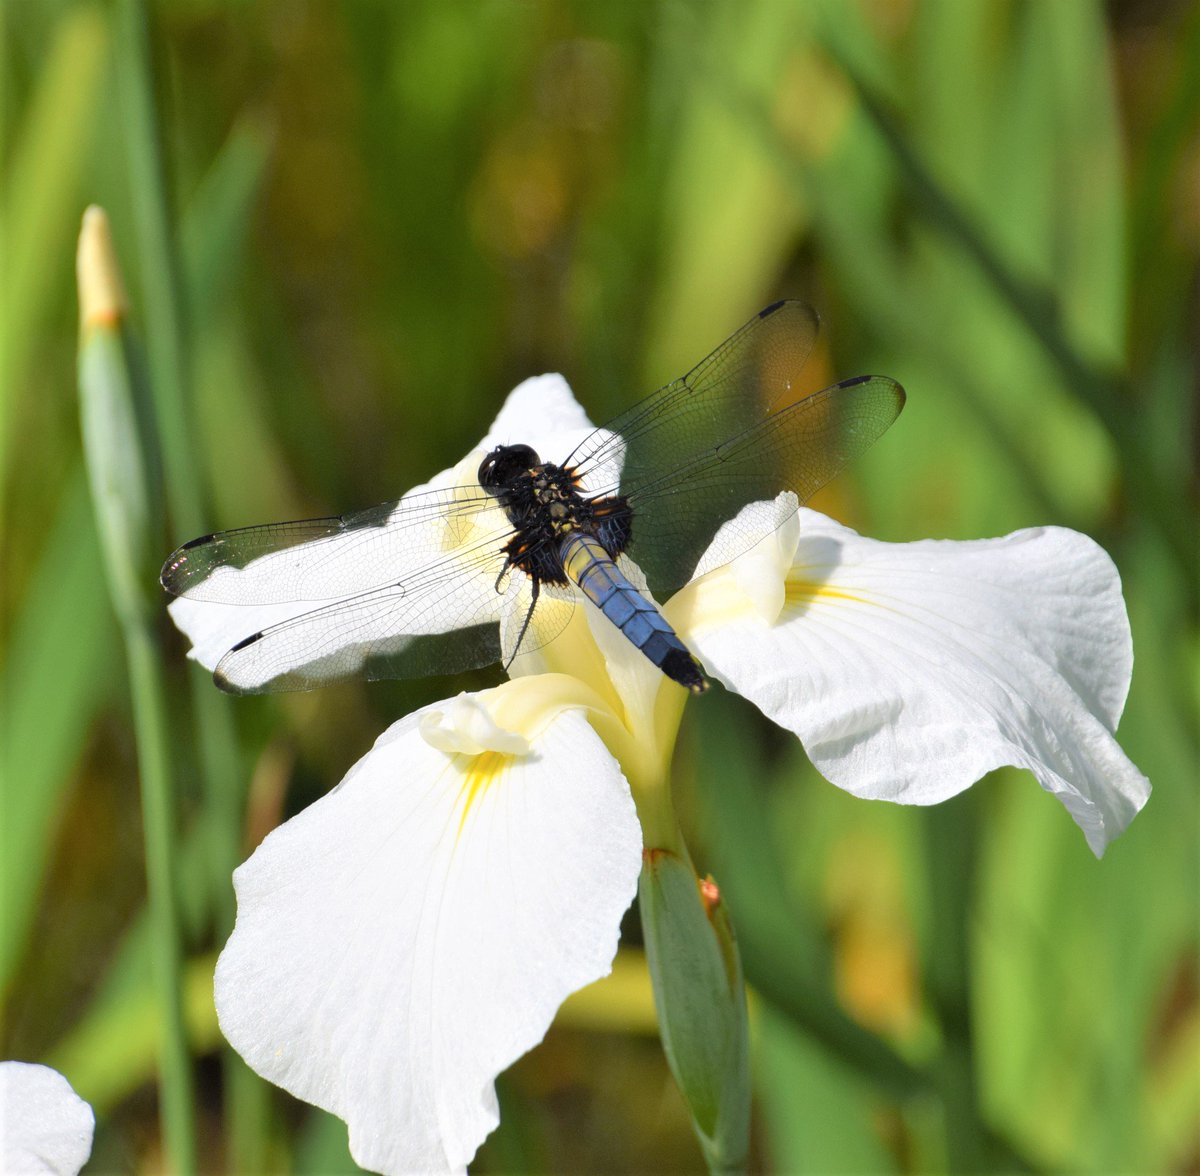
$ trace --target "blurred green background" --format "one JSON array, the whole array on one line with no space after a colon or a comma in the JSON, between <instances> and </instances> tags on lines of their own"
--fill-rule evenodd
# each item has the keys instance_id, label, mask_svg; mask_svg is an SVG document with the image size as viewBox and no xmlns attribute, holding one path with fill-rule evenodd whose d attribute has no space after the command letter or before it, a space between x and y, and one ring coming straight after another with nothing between
<instances>
[{"instance_id":1,"label":"blurred green background","mask_svg":"<svg viewBox=\"0 0 1200 1176\"><path fill-rule=\"evenodd\" d=\"M1102 542L1121 568L1137 661L1120 740L1156 787L1146 810L1098 863L1065 812L1025 774L1000 771L956 801L928 812L856 801L820 780L796 745L740 700L719 693L693 705L681 739L676 790L698 865L714 872L731 904L755 998L755 1166L783 1173L991 1171L1182 1172L1200 1170L1200 1051L1195 416L1200 215L1200 4L1168 1L659 2L156 3L13 2L3 7L3 306L0 310L0 484L3 496L3 1056L57 1064L98 1113L92 1172L161 1169L138 775L126 675L83 474L75 380L74 242L86 203L108 208L151 376L176 380L191 421L164 422L168 487L190 454L203 499L166 493L157 559L197 532L383 502L454 461L479 439L510 386L531 373L563 371L596 421L683 372L760 307L782 295L809 299L827 325L812 382L882 371L908 388L909 407L888 436L816 505L880 538L979 537L1046 522L1079 528ZM333 786L390 722L447 692L447 682L338 687L302 697L196 703L210 689L162 615L182 848L174 867L187 922L187 983L203 1170L351 1171L342 1124L254 1081L222 1052L211 1004L211 964L232 919L229 870L276 822ZM568 1004L546 1041L502 1079L503 1122L474 1165L481 1171L692 1171L702 1162L657 1044L633 914L616 977ZM167 186L157 189L148 112L157 116Z\"/></svg>"}]
</instances>

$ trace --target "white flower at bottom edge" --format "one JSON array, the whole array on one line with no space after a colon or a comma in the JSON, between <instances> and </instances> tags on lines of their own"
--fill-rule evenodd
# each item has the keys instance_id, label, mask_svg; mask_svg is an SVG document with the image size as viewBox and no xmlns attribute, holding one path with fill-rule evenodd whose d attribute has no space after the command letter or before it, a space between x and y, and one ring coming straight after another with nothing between
<instances>
[{"instance_id":1,"label":"white flower at bottom edge","mask_svg":"<svg viewBox=\"0 0 1200 1176\"><path fill-rule=\"evenodd\" d=\"M91 1153L95 1120L91 1107L76 1094L65 1077L48 1066L14 1061L0 1062L0 1171L10 1176L76 1176Z\"/></svg>"},{"instance_id":2,"label":"white flower at bottom edge","mask_svg":"<svg viewBox=\"0 0 1200 1176\"><path fill-rule=\"evenodd\" d=\"M216 992L221 1027L234 1047L267 1079L348 1121L352 1156L365 1167L390 1172L459 1172L498 1121L493 1079L542 1038L564 997L610 970L621 917L636 892L643 840L631 796L662 785L685 695L583 601L566 633L516 658L505 686L429 707L394 724L334 791L273 832L235 875L239 919L217 967ZM1149 784L1118 748L1114 734L1132 673L1130 634L1115 567L1091 539L1052 527L979 542L878 543L805 509L787 496L749 505L730 526L755 526L769 537L729 566L712 568L666 603L665 613L714 677L800 737L818 770L855 795L923 805L946 799L1001 764L1026 767L1066 805L1096 853L1128 824L1148 796ZM549 461L562 456L543 431L584 429L562 380L544 376L514 392L492 431L504 439L526 437ZM231 643L271 620L259 611L180 600L171 613L209 668ZM469 476L475 453L445 478ZM500 614L502 633L511 645L514 618Z\"/></svg>"}]
</instances>

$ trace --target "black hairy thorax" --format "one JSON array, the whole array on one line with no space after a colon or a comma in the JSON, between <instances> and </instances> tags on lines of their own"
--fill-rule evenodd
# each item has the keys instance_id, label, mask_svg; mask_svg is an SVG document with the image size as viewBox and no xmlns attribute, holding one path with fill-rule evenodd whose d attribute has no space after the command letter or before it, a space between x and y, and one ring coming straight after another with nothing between
<instances>
[{"instance_id":1,"label":"black hairy thorax","mask_svg":"<svg viewBox=\"0 0 1200 1176\"><path fill-rule=\"evenodd\" d=\"M497 500L515 530L504 547L506 562L501 577L512 567L518 567L536 582L565 586L569 584L560 553L561 541L577 531L594 536L614 561L627 547L632 535L633 512L623 495L590 497L582 493L580 476L573 467L541 462L536 452L529 445L508 445L495 447L480 464L478 477L481 486Z\"/></svg>"}]
</instances>

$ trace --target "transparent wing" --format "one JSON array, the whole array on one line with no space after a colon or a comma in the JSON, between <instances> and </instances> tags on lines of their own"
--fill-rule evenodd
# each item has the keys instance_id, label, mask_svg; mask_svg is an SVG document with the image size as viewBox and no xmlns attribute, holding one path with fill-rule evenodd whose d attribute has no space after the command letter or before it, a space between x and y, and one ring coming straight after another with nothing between
<instances>
[{"instance_id":1,"label":"transparent wing","mask_svg":"<svg viewBox=\"0 0 1200 1176\"><path fill-rule=\"evenodd\" d=\"M513 568L498 590L495 577L502 562L489 544L456 556L456 566L409 577L405 583L365 592L270 627L243 640L222 658L214 674L218 685L229 693L248 694L305 690L357 675L373 680L447 674L491 664L517 652L511 648L519 640L522 653L553 640L567 624L574 609L573 593L543 585L528 627L523 624L533 605L531 582L522 572Z\"/></svg>"},{"instance_id":2,"label":"transparent wing","mask_svg":"<svg viewBox=\"0 0 1200 1176\"><path fill-rule=\"evenodd\" d=\"M591 484L595 493L622 493L629 498L635 516L629 554L645 572L652 592L661 596L687 583L719 530L747 504L791 490L802 503L885 432L904 405L901 385L885 377L858 377L803 397L798 382L820 326L814 310L803 304L786 300L762 311L685 376L664 387L584 441L571 459L580 471L620 468L620 486ZM705 566L711 569L735 558L764 537L747 526L730 526L722 532L721 550L711 552Z\"/></svg>"},{"instance_id":3,"label":"transparent wing","mask_svg":"<svg viewBox=\"0 0 1200 1176\"><path fill-rule=\"evenodd\" d=\"M664 386L584 439L565 463L585 472L613 464L622 469L622 486L638 484L648 476L672 469L728 440L800 395L797 383L819 332L819 317L811 307L796 301L781 301L763 310L685 375Z\"/></svg>"},{"instance_id":4,"label":"transparent wing","mask_svg":"<svg viewBox=\"0 0 1200 1176\"><path fill-rule=\"evenodd\" d=\"M335 517L250 527L208 535L185 544L169 556L160 573L161 584L172 594L215 603L256 604L333 600L358 592L397 584L413 573L422 573L441 564L447 554L486 535L501 544L511 528L491 497L478 486L459 486L419 493L358 512Z\"/></svg>"},{"instance_id":5,"label":"transparent wing","mask_svg":"<svg viewBox=\"0 0 1200 1176\"><path fill-rule=\"evenodd\" d=\"M732 522L744 506L791 490L801 504L868 448L894 422L906 398L900 385L885 376L854 377L800 400L700 456L670 471L646 475L640 482L624 483L634 513L633 536L627 552L644 571L653 593L668 593L690 581L703 554L708 571L732 561L766 536L746 522ZM720 547L711 546L721 529Z\"/></svg>"}]
</instances>

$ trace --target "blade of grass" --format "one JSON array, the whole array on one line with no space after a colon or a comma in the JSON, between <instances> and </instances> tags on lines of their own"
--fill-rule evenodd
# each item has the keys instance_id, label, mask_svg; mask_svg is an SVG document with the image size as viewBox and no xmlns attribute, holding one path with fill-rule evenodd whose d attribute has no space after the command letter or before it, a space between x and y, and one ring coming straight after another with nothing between
<instances>
[{"instance_id":1,"label":"blade of grass","mask_svg":"<svg viewBox=\"0 0 1200 1176\"><path fill-rule=\"evenodd\" d=\"M3 728L0 803L3 813L0 861L0 891L5 915L0 921L0 992L8 985L27 945L40 887L51 860L50 849L59 813L73 779L70 768L81 752L95 710L111 689L111 678L104 668L112 664L117 653L109 604L102 592L78 590L94 574L100 555L82 467L77 466L71 475L38 566L17 616L0 686Z\"/></svg>"},{"instance_id":2,"label":"blade of grass","mask_svg":"<svg viewBox=\"0 0 1200 1176\"><path fill-rule=\"evenodd\" d=\"M181 250L186 293L193 318L193 330L199 332L220 306L224 288L236 271L236 261L243 256L245 242L266 171L271 147L271 134L258 119L247 117L236 122L215 161L188 202L181 226Z\"/></svg>"},{"instance_id":3,"label":"blade of grass","mask_svg":"<svg viewBox=\"0 0 1200 1176\"><path fill-rule=\"evenodd\" d=\"M929 809L925 815L930 844L924 858L926 864L931 934L925 980L943 1032L944 1044L935 1072L945 1109L946 1157L955 1172L977 1172L991 1169L986 1134L977 1128L984 1121L977 1086L970 1002L969 933L976 865L976 795L969 793Z\"/></svg>"},{"instance_id":4,"label":"blade of grass","mask_svg":"<svg viewBox=\"0 0 1200 1176\"><path fill-rule=\"evenodd\" d=\"M1067 337L1059 304L1051 291L1016 275L977 229L950 194L938 183L903 130L901 122L881 93L865 80L834 39L827 39L824 45L853 84L866 113L895 160L899 173L929 224L957 244L985 276L1053 362L1076 397L1094 411L1116 444L1126 469L1137 472L1137 477L1127 479L1128 489L1167 544L1177 566L1192 585L1197 584L1200 562L1187 516L1177 509L1177 498L1158 476L1154 460L1137 428L1137 414L1128 410L1136 401L1126 381L1117 374L1100 371L1084 360Z\"/></svg>"},{"instance_id":5,"label":"blade of grass","mask_svg":"<svg viewBox=\"0 0 1200 1176\"><path fill-rule=\"evenodd\" d=\"M139 250L147 356L165 468L172 472L166 488L171 515L176 525L191 535L202 529L202 504L187 415L189 366L186 344L182 281L163 160L155 88L155 80L146 7L140 0L122 0L119 6L118 49L123 114L129 125L127 144Z\"/></svg>"},{"instance_id":6,"label":"blade of grass","mask_svg":"<svg viewBox=\"0 0 1200 1176\"><path fill-rule=\"evenodd\" d=\"M7 481L8 439L17 397L22 395L36 340L60 289L47 275L69 272L72 229L90 133L100 106L99 93L105 70L109 33L101 10L90 5L81 5L65 12L37 83L37 88L6 167L3 190L4 288L3 312L0 316L0 495Z\"/></svg>"}]
</instances>

